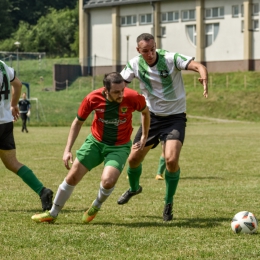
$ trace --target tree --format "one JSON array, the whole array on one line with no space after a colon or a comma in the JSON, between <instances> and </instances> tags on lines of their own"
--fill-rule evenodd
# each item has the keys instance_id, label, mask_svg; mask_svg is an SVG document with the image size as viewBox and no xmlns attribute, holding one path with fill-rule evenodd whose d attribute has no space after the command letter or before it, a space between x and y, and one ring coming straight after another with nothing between
<instances>
[{"instance_id":1,"label":"tree","mask_svg":"<svg viewBox=\"0 0 260 260\"><path fill-rule=\"evenodd\" d=\"M10 11L10 4L8 0L1 0L0 3L0 40L8 38L13 31L14 31Z\"/></svg>"},{"instance_id":2,"label":"tree","mask_svg":"<svg viewBox=\"0 0 260 260\"><path fill-rule=\"evenodd\" d=\"M7 1L10 3L10 7L11 15L13 18L14 25L17 27L21 21L27 22L31 25L36 25L38 20L43 16L47 15L49 11L50 7L57 10L61 10L66 8L73 9L74 9L78 1L76 0L62 0L64 1L56 0L46 0L42 1L36 0L5 0L3 1ZM3 0L1 0L2 3Z\"/></svg>"},{"instance_id":3,"label":"tree","mask_svg":"<svg viewBox=\"0 0 260 260\"><path fill-rule=\"evenodd\" d=\"M24 21L20 21L18 28L9 38L4 40L0 41L0 51L15 51L16 49L14 42L18 40L21 44L19 48L20 52L46 52L48 55L65 57L63 56L74 56L78 55L78 6L72 10L68 9L56 10L52 8L49 9L47 15L43 16L37 21L36 25L32 25Z\"/></svg>"}]
</instances>

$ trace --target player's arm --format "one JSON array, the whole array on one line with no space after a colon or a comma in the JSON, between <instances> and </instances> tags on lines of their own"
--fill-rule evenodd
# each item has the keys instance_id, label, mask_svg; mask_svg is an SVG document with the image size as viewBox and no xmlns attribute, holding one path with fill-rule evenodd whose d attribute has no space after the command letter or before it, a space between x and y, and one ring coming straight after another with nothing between
<instances>
[{"instance_id":1,"label":"player's arm","mask_svg":"<svg viewBox=\"0 0 260 260\"><path fill-rule=\"evenodd\" d=\"M200 63L196 62L193 59L188 65L187 70L191 70L199 73L200 74L200 78L198 78L199 82L203 85L204 89L203 96L207 98L208 96L208 72L206 67Z\"/></svg>"},{"instance_id":2,"label":"player's arm","mask_svg":"<svg viewBox=\"0 0 260 260\"><path fill-rule=\"evenodd\" d=\"M150 126L150 113L148 107L146 106L144 110L143 109L141 113L142 129L142 134L140 142L140 149L142 150L145 146L148 135L149 130Z\"/></svg>"},{"instance_id":3,"label":"player's arm","mask_svg":"<svg viewBox=\"0 0 260 260\"><path fill-rule=\"evenodd\" d=\"M16 76L12 82L11 81L12 89L11 107L11 111L15 122L19 117L19 109L17 105L19 101L19 99L21 95L22 84L20 80L19 80Z\"/></svg>"},{"instance_id":4,"label":"player's arm","mask_svg":"<svg viewBox=\"0 0 260 260\"><path fill-rule=\"evenodd\" d=\"M63 160L64 164L67 169L70 169L69 162L70 160L70 163L73 163L73 156L71 152L71 150L76 139L79 133L84 122L80 120L76 117L72 123L68 137L66 146L64 152L63 156Z\"/></svg>"}]
</instances>

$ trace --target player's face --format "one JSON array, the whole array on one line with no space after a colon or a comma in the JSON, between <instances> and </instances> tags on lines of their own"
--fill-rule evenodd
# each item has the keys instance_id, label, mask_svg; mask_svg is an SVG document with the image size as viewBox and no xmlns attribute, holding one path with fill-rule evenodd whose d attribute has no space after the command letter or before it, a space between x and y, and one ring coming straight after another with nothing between
<instances>
[{"instance_id":1,"label":"player's face","mask_svg":"<svg viewBox=\"0 0 260 260\"><path fill-rule=\"evenodd\" d=\"M105 91L107 99L111 102L114 102L121 103L123 99L124 91L125 87L125 83L123 82L119 84L113 84L112 82L111 87L111 88L109 92L107 91Z\"/></svg>"},{"instance_id":2,"label":"player's face","mask_svg":"<svg viewBox=\"0 0 260 260\"><path fill-rule=\"evenodd\" d=\"M150 39L152 40L146 41L143 40L138 43L137 51L140 53L148 65L153 65L155 62L157 57L156 56L156 44L153 39Z\"/></svg>"}]
</instances>

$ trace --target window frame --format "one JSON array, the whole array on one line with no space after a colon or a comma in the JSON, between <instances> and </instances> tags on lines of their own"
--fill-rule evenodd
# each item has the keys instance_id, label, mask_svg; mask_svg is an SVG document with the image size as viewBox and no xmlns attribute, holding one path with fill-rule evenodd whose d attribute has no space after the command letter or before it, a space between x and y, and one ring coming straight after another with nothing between
<instances>
[{"instance_id":1,"label":"window frame","mask_svg":"<svg viewBox=\"0 0 260 260\"><path fill-rule=\"evenodd\" d=\"M180 17L179 16L179 11L171 11L169 12L162 12L161 15L161 23L177 22L179 22ZM173 19L171 20L169 20L169 13L172 13ZM163 16L164 14L166 17L166 18L164 21ZM176 18L177 15L177 20Z\"/></svg>"},{"instance_id":2,"label":"window frame","mask_svg":"<svg viewBox=\"0 0 260 260\"><path fill-rule=\"evenodd\" d=\"M252 16L258 16L259 14L259 3L253 3L252 6ZM257 8L257 12L256 10Z\"/></svg>"},{"instance_id":3,"label":"window frame","mask_svg":"<svg viewBox=\"0 0 260 260\"><path fill-rule=\"evenodd\" d=\"M223 19L225 15L225 10L224 6L219 7L207 8L206 7L204 14L204 16L205 20L214 19ZM214 11L215 13L217 10L217 15L214 15Z\"/></svg>"},{"instance_id":4,"label":"window frame","mask_svg":"<svg viewBox=\"0 0 260 260\"><path fill-rule=\"evenodd\" d=\"M122 27L129 26L135 26L137 23L137 19L136 15L127 15L125 16L121 16L120 19L120 26L124 26ZM131 17L131 23L128 23L127 20L128 17ZM122 22L123 19L125 19L125 23Z\"/></svg>"},{"instance_id":5,"label":"window frame","mask_svg":"<svg viewBox=\"0 0 260 260\"><path fill-rule=\"evenodd\" d=\"M188 21L195 21L196 19L196 10L194 9L191 9L187 10L182 10L181 13L181 21L185 22ZM191 13L194 12L194 18L191 18ZM187 13L187 18L184 18L184 13Z\"/></svg>"},{"instance_id":6,"label":"window frame","mask_svg":"<svg viewBox=\"0 0 260 260\"><path fill-rule=\"evenodd\" d=\"M235 18L239 17L239 5L232 5L232 17ZM235 9L237 9L237 13L236 14Z\"/></svg>"},{"instance_id":7,"label":"window frame","mask_svg":"<svg viewBox=\"0 0 260 260\"><path fill-rule=\"evenodd\" d=\"M148 13L144 14L140 14L139 17L139 23L140 25L153 24L153 14L151 13ZM147 22L147 16L150 15L151 17L151 21L149 22ZM145 19L145 22L142 22L142 17L146 18Z\"/></svg>"},{"instance_id":8,"label":"window frame","mask_svg":"<svg viewBox=\"0 0 260 260\"><path fill-rule=\"evenodd\" d=\"M197 45L196 40L197 40L196 25L197 24L189 24L187 25L186 26L186 32L189 39L191 43L195 46ZM192 33L192 40L190 36L190 35L188 31L189 31L188 28L191 27L192 27L193 32Z\"/></svg>"}]
</instances>

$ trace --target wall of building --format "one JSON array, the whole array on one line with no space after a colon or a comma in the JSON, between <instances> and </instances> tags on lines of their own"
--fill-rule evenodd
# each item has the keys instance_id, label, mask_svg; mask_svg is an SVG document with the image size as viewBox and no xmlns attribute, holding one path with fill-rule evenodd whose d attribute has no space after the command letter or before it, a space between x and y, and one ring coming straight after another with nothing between
<instances>
[{"instance_id":1,"label":"wall of building","mask_svg":"<svg viewBox=\"0 0 260 260\"><path fill-rule=\"evenodd\" d=\"M91 48L92 66L107 66L112 64L112 25L111 12L111 8L100 8L92 10L90 15L91 31Z\"/></svg>"},{"instance_id":2,"label":"wall of building","mask_svg":"<svg viewBox=\"0 0 260 260\"><path fill-rule=\"evenodd\" d=\"M209 19L204 20L204 25L218 23L219 27L218 35L213 43L204 49L205 62L211 72L240 71L247 70L249 63L253 64L250 68L254 70L260 71L259 65L260 61L260 33L259 29L252 32L252 59L245 58L245 35L242 29L242 22L244 18L241 14L241 7L244 3L244 0L205 0L204 5L205 9L207 8L224 7L225 13L223 18ZM196 59L197 47L190 39L187 33L187 25L196 25L196 20L190 21L182 21L181 16L181 11L195 9L198 2L193 0L188 0L184 1L160 1L160 13L174 11L179 11L179 20L175 22L160 23L160 27L166 27L166 35L155 35L157 43L160 43L162 49L187 55L192 56ZM97 72L110 70L113 63L112 47L112 35L113 27L111 15L112 15L112 6L89 9L90 17L90 31L91 53L89 54L92 58L91 66L96 68L92 70ZM139 20L141 14L153 13L153 6L148 2L144 3L130 5L126 4L119 6L119 24L120 22L120 17L130 15L137 15L137 25L121 26L118 35L120 42L120 51L118 56L120 60L116 61L117 64L124 66L127 60L137 55L136 46L136 39L138 35L145 32L152 33L153 29L153 23L142 25ZM239 14L237 18L232 16L232 5L239 5ZM254 0L253 3L258 4L260 10L260 0ZM251 17L259 21L259 11L258 15Z\"/></svg>"}]
</instances>

